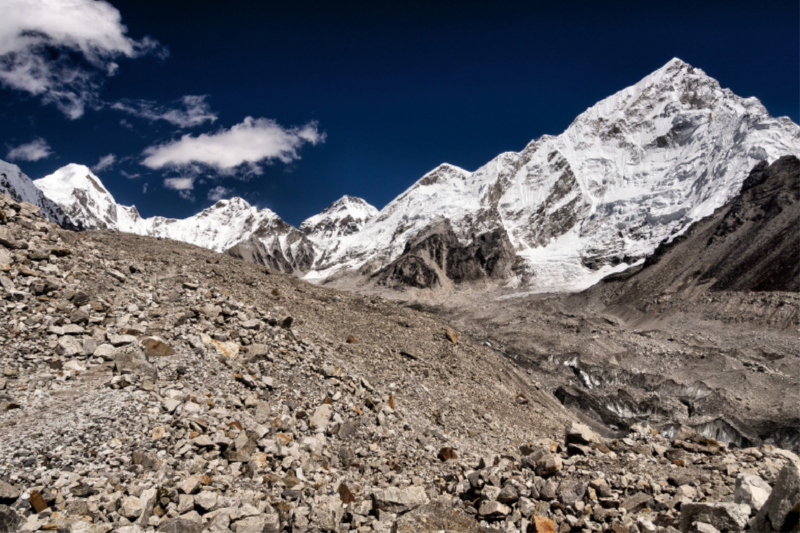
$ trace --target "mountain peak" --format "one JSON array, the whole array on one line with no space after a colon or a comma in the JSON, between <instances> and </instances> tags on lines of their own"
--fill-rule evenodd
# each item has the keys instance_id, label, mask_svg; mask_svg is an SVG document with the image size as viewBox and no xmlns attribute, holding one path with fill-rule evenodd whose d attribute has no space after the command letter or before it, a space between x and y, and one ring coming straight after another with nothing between
<instances>
[{"instance_id":1,"label":"mountain peak","mask_svg":"<svg viewBox=\"0 0 800 533\"><path fill-rule=\"evenodd\" d=\"M304 220L299 229L313 242L322 246L328 246L342 237L356 233L379 212L376 208L361 198L345 195L331 204L320 213Z\"/></svg>"},{"instance_id":2,"label":"mountain peak","mask_svg":"<svg viewBox=\"0 0 800 533\"><path fill-rule=\"evenodd\" d=\"M88 229L117 229L117 205L113 196L105 187L100 179L87 166L73 163L60 168L53 173L45 177L34 181L34 185L39 189L49 198L58 204L71 219L73 224Z\"/></svg>"}]
</instances>

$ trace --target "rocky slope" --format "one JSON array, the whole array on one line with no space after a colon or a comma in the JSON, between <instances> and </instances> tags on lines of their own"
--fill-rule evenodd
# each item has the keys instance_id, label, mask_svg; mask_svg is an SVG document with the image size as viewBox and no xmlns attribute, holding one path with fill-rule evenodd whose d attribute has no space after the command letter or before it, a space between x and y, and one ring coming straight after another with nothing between
<instances>
[{"instance_id":1,"label":"rocky slope","mask_svg":"<svg viewBox=\"0 0 800 533\"><path fill-rule=\"evenodd\" d=\"M378 298L340 293L188 244L106 231L71 233L46 222L35 207L0 195L0 282L3 310L0 325L0 531L148 532L463 531L600 531L658 533L681 531L785 531L794 527L793 507L800 499L800 458L771 445L733 450L683 427L663 435L638 425L623 439L607 439L575 421L550 393L512 362L434 317Z\"/></svg>"},{"instance_id":2,"label":"rocky slope","mask_svg":"<svg viewBox=\"0 0 800 533\"><path fill-rule=\"evenodd\" d=\"M707 219L695 224L683 235L671 243L661 245L642 267L609 278L592 290L610 303L633 305L646 312L657 306L675 306L703 291L800 291L800 173L800 160L795 156L784 156L769 166L766 162L759 163L744 182L741 193Z\"/></svg>"},{"instance_id":3,"label":"rocky slope","mask_svg":"<svg viewBox=\"0 0 800 533\"><path fill-rule=\"evenodd\" d=\"M800 448L800 361L797 334L800 330L800 232L800 159L787 155L768 166L764 161L753 168L738 196L667 245L663 244L641 265L611 276L586 291L571 295L523 296L512 293L494 299L494 291L418 301L427 305L438 304L437 312L458 321L460 326L484 338L539 376L563 403L588 419L622 431L643 420L665 432L677 424L693 427L704 435L739 447L767 441L795 449Z\"/></svg>"}]
</instances>

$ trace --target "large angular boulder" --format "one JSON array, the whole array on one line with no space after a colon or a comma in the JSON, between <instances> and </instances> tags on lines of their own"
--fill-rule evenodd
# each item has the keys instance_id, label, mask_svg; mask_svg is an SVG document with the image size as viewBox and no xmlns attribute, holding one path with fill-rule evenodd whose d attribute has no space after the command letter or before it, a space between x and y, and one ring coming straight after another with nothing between
<instances>
[{"instance_id":1,"label":"large angular boulder","mask_svg":"<svg viewBox=\"0 0 800 533\"><path fill-rule=\"evenodd\" d=\"M491 530L482 527L476 522L475 518L456 508L443 499L436 499L427 504L405 514L398 519L395 526L396 533L438 533L442 531L470 533L487 533Z\"/></svg>"},{"instance_id":2,"label":"large angular boulder","mask_svg":"<svg viewBox=\"0 0 800 533\"><path fill-rule=\"evenodd\" d=\"M800 523L798 519L800 515L800 462L790 460L782 469L768 498L756 516L752 524L755 531L769 532L800 531Z\"/></svg>"},{"instance_id":3,"label":"large angular boulder","mask_svg":"<svg viewBox=\"0 0 800 533\"><path fill-rule=\"evenodd\" d=\"M600 436L589 428L589 426L575 422L572 422L567 428L565 434L565 440L567 444L588 445L592 443L599 443L601 440Z\"/></svg>"},{"instance_id":4,"label":"large angular boulder","mask_svg":"<svg viewBox=\"0 0 800 533\"><path fill-rule=\"evenodd\" d=\"M681 531L688 531L694 522L700 522L709 524L721 531L736 531L743 530L747 524L751 510L749 506L743 504L729 503L703 503L684 503L681 507Z\"/></svg>"},{"instance_id":5,"label":"large angular boulder","mask_svg":"<svg viewBox=\"0 0 800 533\"><path fill-rule=\"evenodd\" d=\"M754 475L738 474L736 481L734 496L736 503L742 503L748 505L756 511L760 510L769 497L772 489L769 485L758 476Z\"/></svg>"},{"instance_id":6,"label":"large angular boulder","mask_svg":"<svg viewBox=\"0 0 800 533\"><path fill-rule=\"evenodd\" d=\"M406 488L391 487L378 491L373 494L374 505L377 510L385 511L391 513L400 514L416 508L428 503L428 497L423 487L414 486Z\"/></svg>"}]
</instances>

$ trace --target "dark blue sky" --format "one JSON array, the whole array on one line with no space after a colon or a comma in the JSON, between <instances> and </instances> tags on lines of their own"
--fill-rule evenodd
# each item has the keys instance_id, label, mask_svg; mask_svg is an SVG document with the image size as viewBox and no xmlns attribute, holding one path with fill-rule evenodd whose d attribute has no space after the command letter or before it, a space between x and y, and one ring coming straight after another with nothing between
<instances>
[{"instance_id":1,"label":"dark blue sky","mask_svg":"<svg viewBox=\"0 0 800 533\"><path fill-rule=\"evenodd\" d=\"M220 185L260 207L269 207L295 226L344 194L359 195L380 209L434 166L446 161L472 171L503 151L516 151L543 134L560 134L576 116L597 101L637 81L676 56L699 68L741 96L758 96L772 115L800 119L800 6L798 2L604 2L346 2L190 1L111 0L133 40L149 35L170 51L166 59L155 54L119 59L119 72L98 88L100 101L74 120L40 98L15 89L0 88L0 159L13 147L43 137L53 154L37 161L14 161L35 180L70 162L95 165L102 156L115 153L116 163L98 174L120 204L136 204L143 215L188 216L212 204L207 190ZM291 163L274 160L263 166L263 174L241 180L242 170L226 177L208 167L192 174L194 188L182 196L164 186L164 178L184 176L185 170L155 170L142 165L144 149L190 134L213 133L241 123L247 117L272 119L285 128L316 122L326 137L324 143L302 145ZM218 120L182 129L168 122L149 120L108 108L109 103L138 98L166 105L186 95L203 95Z\"/></svg>"}]
</instances>

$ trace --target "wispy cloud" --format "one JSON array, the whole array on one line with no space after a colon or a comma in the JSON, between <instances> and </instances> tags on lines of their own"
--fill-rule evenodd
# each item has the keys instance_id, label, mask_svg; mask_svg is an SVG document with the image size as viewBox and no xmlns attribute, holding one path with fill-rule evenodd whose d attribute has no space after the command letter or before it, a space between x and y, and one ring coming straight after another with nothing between
<instances>
[{"instance_id":1,"label":"wispy cloud","mask_svg":"<svg viewBox=\"0 0 800 533\"><path fill-rule=\"evenodd\" d=\"M14 147L9 149L6 157L10 160L25 161L37 161L48 157L52 154L52 150L44 138L37 138L31 142Z\"/></svg>"},{"instance_id":2,"label":"wispy cloud","mask_svg":"<svg viewBox=\"0 0 800 533\"><path fill-rule=\"evenodd\" d=\"M194 188L195 177L189 176L185 177L173 177L164 179L164 187L177 191L182 198L193 202L195 198L192 192Z\"/></svg>"},{"instance_id":3,"label":"wispy cloud","mask_svg":"<svg viewBox=\"0 0 800 533\"><path fill-rule=\"evenodd\" d=\"M298 150L305 142L315 145L324 141L326 134L319 132L316 121L301 127L285 128L270 119L246 117L242 123L233 126L229 129L221 129L214 133L195 136L187 134L176 140L149 147L143 152L145 158L142 163L152 169L174 169L204 167L213 169L222 174L232 174L239 168L252 175L262 173L261 164L274 160L286 163L299 158Z\"/></svg>"},{"instance_id":4,"label":"wispy cloud","mask_svg":"<svg viewBox=\"0 0 800 533\"><path fill-rule=\"evenodd\" d=\"M113 166L117 160L116 156L113 154L108 154L108 155L101 157L98 162L91 169L96 173L101 172Z\"/></svg>"},{"instance_id":5,"label":"wispy cloud","mask_svg":"<svg viewBox=\"0 0 800 533\"><path fill-rule=\"evenodd\" d=\"M176 101L166 105L147 100L135 100L125 99L110 105L112 109L121 111L152 121L162 120L183 128L193 127L208 122L214 122L217 118L216 113L212 112L205 95L187 95Z\"/></svg>"},{"instance_id":6,"label":"wispy cloud","mask_svg":"<svg viewBox=\"0 0 800 533\"><path fill-rule=\"evenodd\" d=\"M208 191L208 199L216 202L220 200L224 199L230 196L234 191L233 189L224 187L219 185Z\"/></svg>"},{"instance_id":7,"label":"wispy cloud","mask_svg":"<svg viewBox=\"0 0 800 533\"><path fill-rule=\"evenodd\" d=\"M129 179L134 179L138 178L142 175L138 173L129 173L123 170L118 171L124 176Z\"/></svg>"},{"instance_id":8,"label":"wispy cloud","mask_svg":"<svg viewBox=\"0 0 800 533\"><path fill-rule=\"evenodd\" d=\"M99 94L105 76L113 76L118 70L117 60L121 58L135 58L151 52L165 56L168 52L156 41L148 36L138 41L126 36L127 28L122 24L120 12L110 4L102 0L3 0L0 4L0 85L37 96L46 104L53 104L72 120L82 116L87 106L98 106Z\"/></svg>"}]
</instances>

